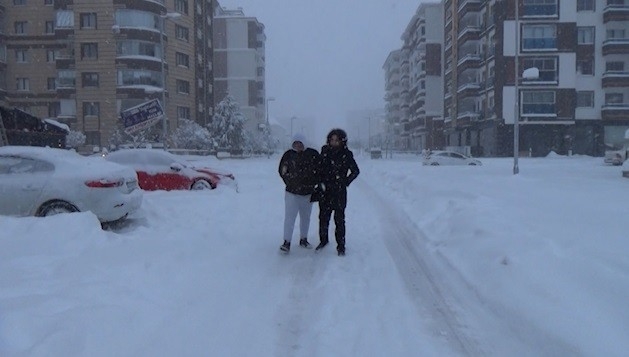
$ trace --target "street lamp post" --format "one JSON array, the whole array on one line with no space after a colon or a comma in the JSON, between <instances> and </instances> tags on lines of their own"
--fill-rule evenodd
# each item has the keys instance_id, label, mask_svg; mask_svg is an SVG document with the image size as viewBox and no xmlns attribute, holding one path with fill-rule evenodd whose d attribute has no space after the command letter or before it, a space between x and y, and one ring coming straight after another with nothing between
<instances>
[{"instance_id":1,"label":"street lamp post","mask_svg":"<svg viewBox=\"0 0 629 357\"><path fill-rule=\"evenodd\" d=\"M270 97L266 99L266 124L268 128L270 123L269 118L269 102L271 101L275 101L275 99L274 97Z\"/></svg>"},{"instance_id":2,"label":"street lamp post","mask_svg":"<svg viewBox=\"0 0 629 357\"><path fill-rule=\"evenodd\" d=\"M296 117L294 116L290 118L291 122L291 128L290 126L291 130L290 128L291 135L291 139L292 141L293 133L293 121L299 118Z\"/></svg>"},{"instance_id":3,"label":"street lamp post","mask_svg":"<svg viewBox=\"0 0 629 357\"><path fill-rule=\"evenodd\" d=\"M161 97L163 114L162 125L162 139L163 149L167 150L166 144L167 140L167 134L168 130L167 123L166 92L167 88L165 70L166 52L165 50L163 38L165 34L165 23L166 19L173 19L177 18L181 16L181 14L176 12L171 13L167 13L163 15L160 15L161 23L160 33L161 61L161 72L162 90Z\"/></svg>"},{"instance_id":4,"label":"street lamp post","mask_svg":"<svg viewBox=\"0 0 629 357\"><path fill-rule=\"evenodd\" d=\"M514 57L515 77L515 82L514 87L515 87L514 110L514 153L513 174L515 175L519 173L519 165L518 161L519 157L519 120L520 116L519 109L519 51L520 48L519 35L520 30L519 25L519 1L515 0L515 53Z\"/></svg>"},{"instance_id":5,"label":"street lamp post","mask_svg":"<svg viewBox=\"0 0 629 357\"><path fill-rule=\"evenodd\" d=\"M521 77L519 71L519 51L520 47L519 38L519 2L516 0L515 13L515 35L516 39L515 46L515 79L514 118L514 159L513 174L515 175L519 173L518 159L519 157L519 131L520 109L519 83L520 79L525 80L534 80L539 78L539 69L536 67L531 67L524 70Z\"/></svg>"}]
</instances>

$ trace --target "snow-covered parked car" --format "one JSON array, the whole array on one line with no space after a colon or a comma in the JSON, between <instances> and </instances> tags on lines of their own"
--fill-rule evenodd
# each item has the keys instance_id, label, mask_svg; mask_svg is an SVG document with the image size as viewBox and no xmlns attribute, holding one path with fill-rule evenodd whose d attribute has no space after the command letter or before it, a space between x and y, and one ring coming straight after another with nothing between
<instances>
[{"instance_id":1,"label":"snow-covered parked car","mask_svg":"<svg viewBox=\"0 0 629 357\"><path fill-rule=\"evenodd\" d=\"M136 171L139 181L139 186L145 190L192 190L215 189L219 184L236 185L233 174L206 167L195 167L181 158L166 151L151 149L128 149L109 153L105 156L106 160L131 167Z\"/></svg>"},{"instance_id":2,"label":"snow-covered parked car","mask_svg":"<svg viewBox=\"0 0 629 357\"><path fill-rule=\"evenodd\" d=\"M482 162L476 159L456 152L450 151L434 151L426 154L423 160L423 165L429 165L433 166L444 165L465 165L478 166L482 165Z\"/></svg>"},{"instance_id":3,"label":"snow-covered parked car","mask_svg":"<svg viewBox=\"0 0 629 357\"><path fill-rule=\"evenodd\" d=\"M627 150L619 150L611 151L611 150L605 152L604 161L605 164L608 164L616 166L622 165L623 163L626 159L627 154Z\"/></svg>"},{"instance_id":4,"label":"snow-covered parked car","mask_svg":"<svg viewBox=\"0 0 629 357\"><path fill-rule=\"evenodd\" d=\"M97 159L82 156L72 151L40 147L4 146L0 148L0 214L15 216L46 216L63 213L90 211L96 215L101 222L110 222L119 220L138 209L141 205L143 192L139 189L136 173L127 167Z\"/></svg>"}]
</instances>

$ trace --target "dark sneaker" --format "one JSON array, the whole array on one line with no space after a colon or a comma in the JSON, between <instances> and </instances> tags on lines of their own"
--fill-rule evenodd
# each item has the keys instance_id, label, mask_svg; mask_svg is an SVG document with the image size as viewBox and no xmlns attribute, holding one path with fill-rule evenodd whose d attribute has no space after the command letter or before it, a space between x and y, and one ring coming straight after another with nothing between
<instances>
[{"instance_id":1,"label":"dark sneaker","mask_svg":"<svg viewBox=\"0 0 629 357\"><path fill-rule=\"evenodd\" d=\"M307 240L307 238L301 238L299 244L300 246L308 249L312 248L312 246Z\"/></svg>"},{"instance_id":2,"label":"dark sneaker","mask_svg":"<svg viewBox=\"0 0 629 357\"><path fill-rule=\"evenodd\" d=\"M345 256L345 248L344 246L341 246L337 247L338 256Z\"/></svg>"},{"instance_id":3,"label":"dark sneaker","mask_svg":"<svg viewBox=\"0 0 629 357\"><path fill-rule=\"evenodd\" d=\"M290 250L290 242L288 241L284 241L284 243L280 246L280 250L283 252L288 253Z\"/></svg>"},{"instance_id":4,"label":"dark sneaker","mask_svg":"<svg viewBox=\"0 0 629 357\"><path fill-rule=\"evenodd\" d=\"M325 247L328 243L326 240L325 242L323 242L319 243L319 245L314 249L317 251L318 251Z\"/></svg>"}]
</instances>

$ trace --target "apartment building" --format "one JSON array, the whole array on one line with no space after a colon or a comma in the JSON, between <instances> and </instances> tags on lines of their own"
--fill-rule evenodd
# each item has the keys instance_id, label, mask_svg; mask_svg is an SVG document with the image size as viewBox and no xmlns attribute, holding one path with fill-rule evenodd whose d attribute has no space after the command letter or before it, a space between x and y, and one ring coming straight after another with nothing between
<instances>
[{"instance_id":1,"label":"apartment building","mask_svg":"<svg viewBox=\"0 0 629 357\"><path fill-rule=\"evenodd\" d=\"M405 53L400 49L390 52L383 65L385 77L385 118L388 124L386 129L387 135L392 138L394 149L408 149L410 144L408 139L409 135L405 130L403 122L402 104L406 104L402 97L401 74L401 66L403 61L408 61L405 57Z\"/></svg>"},{"instance_id":2,"label":"apartment building","mask_svg":"<svg viewBox=\"0 0 629 357\"><path fill-rule=\"evenodd\" d=\"M217 104L229 94L240 104L242 112L247 119L245 128L250 131L261 130L266 121L265 115L266 97L265 72L265 40L264 25L255 18L246 16L242 8L231 10L218 6L215 11L214 24L214 65L215 75L214 79L215 97Z\"/></svg>"},{"instance_id":3,"label":"apartment building","mask_svg":"<svg viewBox=\"0 0 629 357\"><path fill-rule=\"evenodd\" d=\"M100 0L8 0L0 8L0 83L0 100L6 106L19 108L39 117L52 117L86 134L88 145L106 145L113 132L120 127L119 113L123 110L155 98L161 101L163 95L169 132L176 127L179 119L192 119L204 125L211 116L213 107L212 28L214 2L210 0Z\"/></svg>"},{"instance_id":4,"label":"apartment building","mask_svg":"<svg viewBox=\"0 0 629 357\"><path fill-rule=\"evenodd\" d=\"M424 26L428 29L443 28L443 127L433 126L434 134L443 133L443 142L422 139L411 145L427 148L440 148L450 146L469 147L472 154L479 156L505 156L513 154L513 132L515 117L519 118L519 146L523 155L545 155L550 152L602 155L606 147L612 147L622 141L629 126L629 27L629 0L442 0L443 26ZM420 14L421 5L404 32L400 58L408 57L410 66L408 96L401 94L401 113L392 119L405 123L401 135L408 137L430 131L422 127L421 114L435 101L422 98L421 83L415 91L417 70L413 70L414 56L421 58L423 52L413 36L421 26L422 16L427 22L435 17ZM534 67L539 69L539 77L533 80L522 78L523 70ZM399 71L406 79L406 69L401 59ZM406 91L406 81L400 81L400 92ZM519 71L516 76L516 57ZM425 93L435 93L430 88Z\"/></svg>"},{"instance_id":5,"label":"apartment building","mask_svg":"<svg viewBox=\"0 0 629 357\"><path fill-rule=\"evenodd\" d=\"M444 143L443 128L443 110L444 106L443 83L443 66L442 59L444 31L443 18L443 7L441 3L423 3L418 8L401 37L403 43L402 50L401 77L402 123L404 127L402 135L406 140L408 148L414 151L419 151L426 148L442 147Z\"/></svg>"},{"instance_id":6,"label":"apartment building","mask_svg":"<svg viewBox=\"0 0 629 357\"><path fill-rule=\"evenodd\" d=\"M449 146L470 146L476 155L511 155L513 151L513 125L517 116L520 124L519 146L522 154L545 155L550 152L602 155L606 143L616 141L629 126L628 84L625 70L629 52L629 2L621 0L596 1L590 0L567 1L551 0L515 0L511 1L449 0L444 2L446 26L445 46L446 74L446 141ZM523 70L533 67L540 69L536 80L522 80ZM515 58L518 59L519 73L515 73ZM516 106L516 94L520 102Z\"/></svg>"}]
</instances>

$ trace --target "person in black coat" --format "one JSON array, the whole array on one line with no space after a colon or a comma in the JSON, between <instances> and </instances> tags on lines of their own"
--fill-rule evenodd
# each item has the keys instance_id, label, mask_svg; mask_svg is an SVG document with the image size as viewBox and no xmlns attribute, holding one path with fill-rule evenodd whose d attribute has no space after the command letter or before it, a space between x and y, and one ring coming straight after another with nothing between
<instances>
[{"instance_id":1,"label":"person in black coat","mask_svg":"<svg viewBox=\"0 0 629 357\"><path fill-rule=\"evenodd\" d=\"M284 252L289 253L296 218L299 213L300 220L300 246L307 248L312 248L307 239L310 221L312 207L311 198L315 186L319 181L318 165L320 158L319 153L314 149L305 146L305 140L303 134L295 134L293 138L291 148L284 153L280 161L278 171L280 176L286 185L285 196L284 241L280 248Z\"/></svg>"},{"instance_id":2,"label":"person in black coat","mask_svg":"<svg viewBox=\"0 0 629 357\"><path fill-rule=\"evenodd\" d=\"M330 218L334 213L335 233L338 255L345 255L345 210L347 203L347 188L358 176L360 172L352 152L347 146L347 135L344 130L336 128L330 131L327 137L327 144L322 147L319 171L320 177L320 183L317 189L320 193L319 202L319 233L320 243L315 250L320 250L329 243L328 235Z\"/></svg>"}]
</instances>

